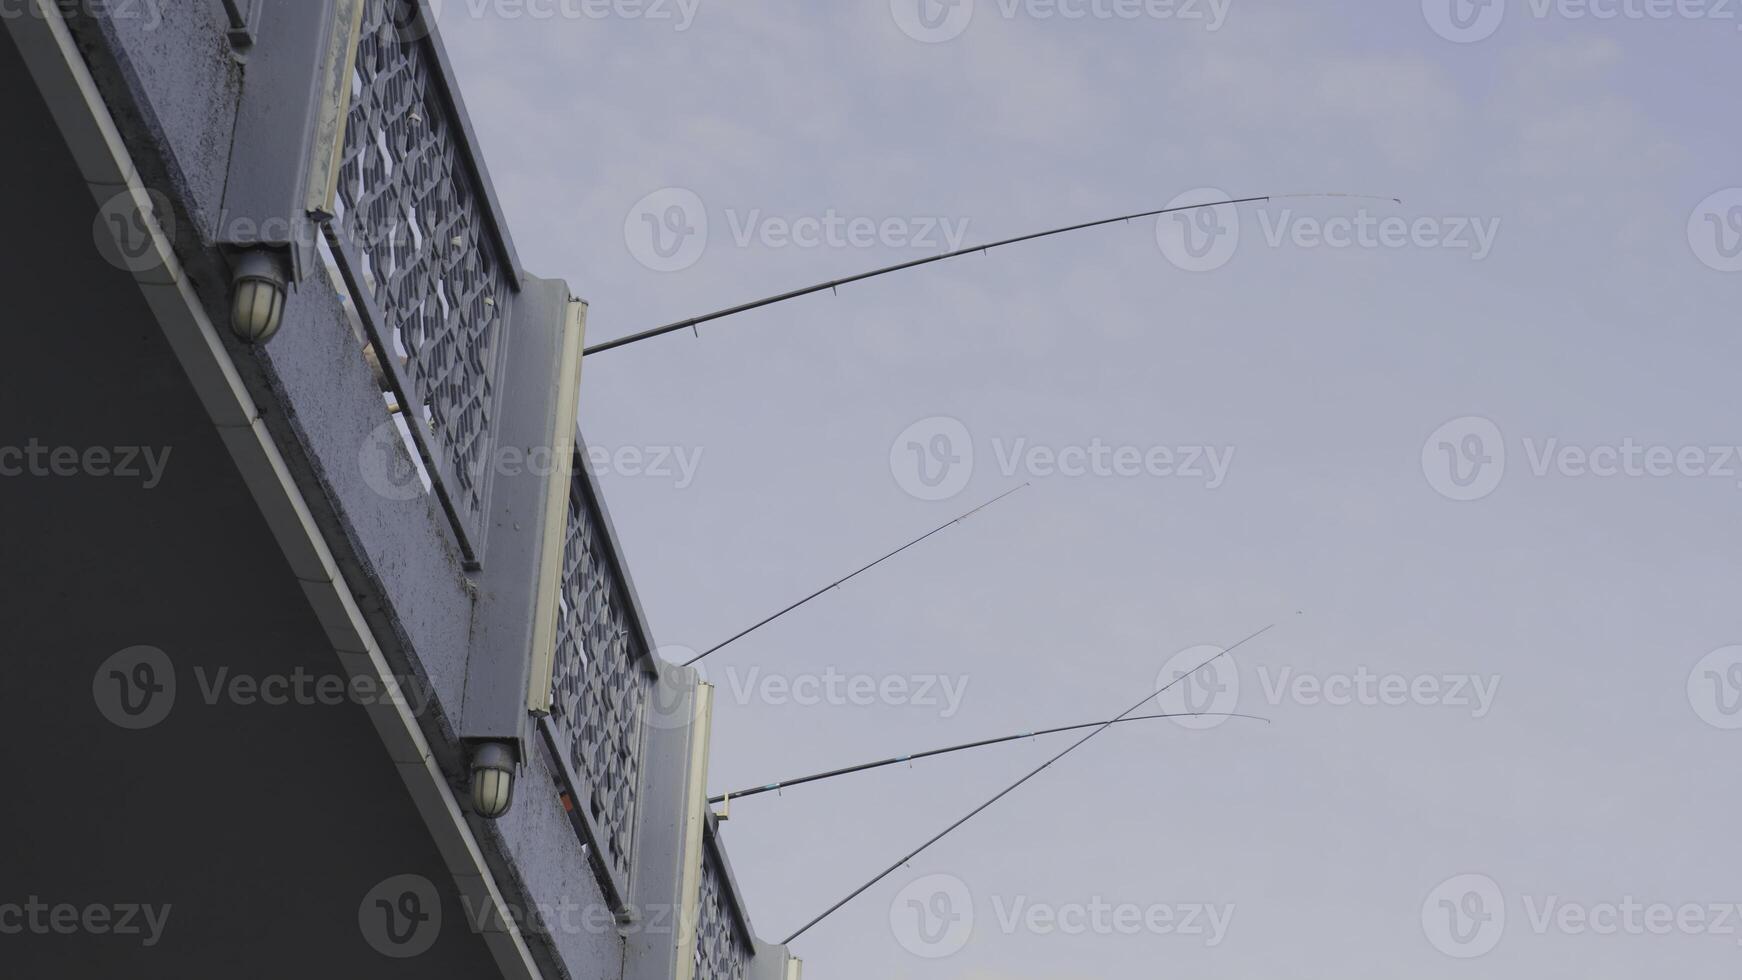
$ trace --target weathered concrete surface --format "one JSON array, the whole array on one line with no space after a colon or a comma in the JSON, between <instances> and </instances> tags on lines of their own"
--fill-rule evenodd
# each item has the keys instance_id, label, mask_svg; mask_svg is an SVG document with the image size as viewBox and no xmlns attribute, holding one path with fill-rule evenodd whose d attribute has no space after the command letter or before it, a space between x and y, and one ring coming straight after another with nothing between
<instances>
[{"instance_id":1,"label":"weathered concrete surface","mask_svg":"<svg viewBox=\"0 0 1742 980\"><path fill-rule=\"evenodd\" d=\"M101 52L89 44L87 58L96 72L112 71L143 96L132 118L167 151L169 190L186 197L204 240L211 241L218 223L245 66L233 59L220 3L199 0L112 0L109 15L77 17L75 25L86 38L106 37L110 48Z\"/></svg>"}]
</instances>

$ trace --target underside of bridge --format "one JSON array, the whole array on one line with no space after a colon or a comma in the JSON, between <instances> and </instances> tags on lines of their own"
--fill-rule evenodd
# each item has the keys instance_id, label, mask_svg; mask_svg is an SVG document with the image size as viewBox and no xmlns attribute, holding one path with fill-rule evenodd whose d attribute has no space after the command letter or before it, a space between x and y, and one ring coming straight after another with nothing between
<instances>
[{"instance_id":1,"label":"underside of bridge","mask_svg":"<svg viewBox=\"0 0 1742 980\"><path fill-rule=\"evenodd\" d=\"M0 91L6 92L6 145L0 172L12 195L0 254L11 355L0 360L0 420L13 453L0 462L0 551L9 572L0 597L12 682L0 684L9 791L0 815L0 926L5 976L259 976L484 977L501 975L472 919L485 913L461 893L361 702L375 694L351 684L230 454L130 274L103 258L93 231L94 201L12 42L0 36ZM433 946L414 958L396 958L371 947L372 932L437 914ZM377 887L406 874L432 882L435 894L403 903L404 893Z\"/></svg>"}]
</instances>

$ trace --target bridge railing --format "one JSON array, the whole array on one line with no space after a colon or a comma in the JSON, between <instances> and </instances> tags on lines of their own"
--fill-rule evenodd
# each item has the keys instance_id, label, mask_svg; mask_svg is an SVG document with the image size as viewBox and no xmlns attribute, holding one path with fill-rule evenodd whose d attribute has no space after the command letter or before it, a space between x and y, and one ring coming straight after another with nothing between
<instances>
[{"instance_id":1,"label":"bridge railing","mask_svg":"<svg viewBox=\"0 0 1742 980\"><path fill-rule=\"evenodd\" d=\"M520 279L516 262L444 53L424 6L414 0L362 0L361 23L344 126L334 217L327 225L332 252L353 295L386 382L396 397L408 429L470 566L481 561L490 502L504 334Z\"/></svg>"},{"instance_id":2,"label":"bridge railing","mask_svg":"<svg viewBox=\"0 0 1742 980\"><path fill-rule=\"evenodd\" d=\"M555 645L552 660L550 723L557 752L574 783L575 807L608 893L627 903L634 866L635 834L643 780L658 777L644 766L645 733L659 670L648 630L592 473L585 464L585 444L580 441L569 494L562 554Z\"/></svg>"},{"instance_id":3,"label":"bridge railing","mask_svg":"<svg viewBox=\"0 0 1742 980\"><path fill-rule=\"evenodd\" d=\"M701 862L701 876L694 960L696 980L747 980L756 954L756 941L719 838L717 822L709 817Z\"/></svg>"},{"instance_id":4,"label":"bridge railing","mask_svg":"<svg viewBox=\"0 0 1742 980\"><path fill-rule=\"evenodd\" d=\"M229 153L211 166L203 238L183 237L191 259L205 253L206 283L220 282L231 248L283 251L295 285L284 330L260 352L262 399L278 399L279 438L307 464L306 487L359 590L356 597L392 666L432 680L435 707L418 721L443 778L465 780L469 752L483 741L513 744L522 780L517 813L497 814L495 861L534 860L574 845L558 822L532 818L557 811L547 793L553 778L603 897L626 922L676 908L681 940L625 930L623 964L641 980L790 980L796 961L756 939L705 798L712 693L691 670L661 661L573 418L575 377L550 368L579 369L565 330L585 332L566 285L523 275L506 228L427 0L215 0L207 12L247 54L204 73L233 83L228 102L181 149ZM360 465L358 442L385 424L388 402L396 407L410 453L427 478L429 497L382 489ZM504 451L531 446L571 460L573 469L538 481L498 465ZM288 220L284 237L243 243L224 216L232 197L249 207L240 216ZM166 51L215 52L204 33L180 49L136 33L130 58L163 60ZM179 88L159 93L166 114L197 102ZM558 877L517 875L531 899ZM161 73L114 71L104 77L160 84ZM312 266L322 244L338 282ZM299 291L309 280L338 288L338 296ZM364 343L378 377L362 367ZM194 13L174 24L193 30Z\"/></svg>"}]
</instances>

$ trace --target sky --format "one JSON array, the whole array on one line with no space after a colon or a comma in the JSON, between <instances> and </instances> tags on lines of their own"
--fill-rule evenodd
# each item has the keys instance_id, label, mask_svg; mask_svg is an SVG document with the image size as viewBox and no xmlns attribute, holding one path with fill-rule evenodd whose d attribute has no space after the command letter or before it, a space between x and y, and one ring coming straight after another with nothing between
<instances>
[{"instance_id":1,"label":"sky","mask_svg":"<svg viewBox=\"0 0 1742 980\"><path fill-rule=\"evenodd\" d=\"M446 0L440 23L523 265L587 298L594 343L817 281L1068 223L1231 197L1336 192L1134 221L933 264L587 358L580 418L647 614L668 658L705 647L1015 485L1029 487L708 659L716 699L710 787L716 792L954 742L1104 718L1258 629L1274 626L1163 695L1172 710L1247 712L1268 718L1139 722L1106 732L794 942L810 977L1056 980L1132 975L1219 978L1732 978L1742 957L1741 790L1729 776L1742 743L1742 626L1736 611L1742 467L1736 312L1742 277L1741 4L1633 0L1297 4L1275 0L859 0L825 3L683 0ZM1055 736L738 801L725 836L757 932L775 942L1067 744Z\"/></svg>"}]
</instances>

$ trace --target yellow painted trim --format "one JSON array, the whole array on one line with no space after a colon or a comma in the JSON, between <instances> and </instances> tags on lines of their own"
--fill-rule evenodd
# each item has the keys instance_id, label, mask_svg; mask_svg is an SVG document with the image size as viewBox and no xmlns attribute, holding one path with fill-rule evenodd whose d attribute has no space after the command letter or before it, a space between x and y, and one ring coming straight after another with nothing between
<instances>
[{"instance_id":1,"label":"yellow painted trim","mask_svg":"<svg viewBox=\"0 0 1742 980\"><path fill-rule=\"evenodd\" d=\"M305 205L308 212L326 215L334 214L352 91L352 80L359 48L364 6L362 0L339 0L329 34L323 72L324 82L316 100L318 114Z\"/></svg>"}]
</instances>

